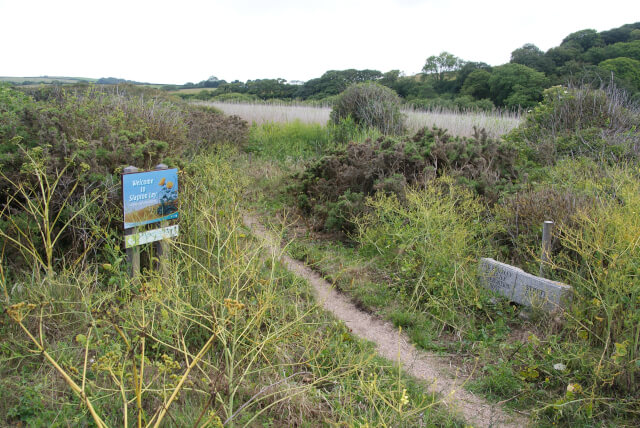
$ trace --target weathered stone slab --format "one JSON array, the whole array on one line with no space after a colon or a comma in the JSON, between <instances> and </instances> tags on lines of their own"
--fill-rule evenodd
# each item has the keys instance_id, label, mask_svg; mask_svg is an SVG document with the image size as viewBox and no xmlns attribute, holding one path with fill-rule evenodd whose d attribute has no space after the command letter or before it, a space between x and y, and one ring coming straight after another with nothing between
<instances>
[{"instance_id":1,"label":"weathered stone slab","mask_svg":"<svg viewBox=\"0 0 640 428\"><path fill-rule=\"evenodd\" d=\"M480 261L479 271L480 281L483 286L497 293L502 295L511 300L514 293L514 289L516 281L517 275L524 272L519 268L487 258L482 258Z\"/></svg>"},{"instance_id":2,"label":"weathered stone slab","mask_svg":"<svg viewBox=\"0 0 640 428\"><path fill-rule=\"evenodd\" d=\"M519 268L487 258L481 258L479 266L479 277L481 285L499 294L516 303L545 310L551 312L566 306L570 300L572 292L572 287L562 283L535 276L525 272Z\"/></svg>"}]
</instances>

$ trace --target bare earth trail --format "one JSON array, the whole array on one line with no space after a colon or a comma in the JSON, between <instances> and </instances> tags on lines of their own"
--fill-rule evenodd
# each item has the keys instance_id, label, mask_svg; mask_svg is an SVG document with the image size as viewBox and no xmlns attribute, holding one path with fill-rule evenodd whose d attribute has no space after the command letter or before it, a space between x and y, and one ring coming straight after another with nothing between
<instances>
[{"instance_id":1,"label":"bare earth trail","mask_svg":"<svg viewBox=\"0 0 640 428\"><path fill-rule=\"evenodd\" d=\"M244 224L250 228L255 235L263 240L273 253L280 254L283 262L288 269L297 275L309 281L313 288L319 305L344 322L349 329L357 336L375 343L377 352L381 356L395 363L399 363L406 373L427 382L429 392L435 392L441 395L445 404L453 411L458 413L465 421L475 427L525 427L529 425L528 420L521 416L506 414L499 405L492 404L481 398L465 390L462 385L465 379L456 378L450 367L443 362L441 357L416 349L405 334L400 334L393 325L357 308L347 296L338 292L323 278L300 261L295 260L284 254L279 243L262 225L255 217L248 215L244 216Z\"/></svg>"}]
</instances>

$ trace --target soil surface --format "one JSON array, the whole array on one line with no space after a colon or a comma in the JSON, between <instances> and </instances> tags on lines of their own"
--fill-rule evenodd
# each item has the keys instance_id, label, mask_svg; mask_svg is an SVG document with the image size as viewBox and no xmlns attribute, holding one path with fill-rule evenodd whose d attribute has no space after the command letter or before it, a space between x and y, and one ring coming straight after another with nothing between
<instances>
[{"instance_id":1,"label":"soil surface","mask_svg":"<svg viewBox=\"0 0 640 428\"><path fill-rule=\"evenodd\" d=\"M243 218L245 225L250 228L257 237L261 238L272 252L278 256L290 271L307 280L312 286L319 305L344 322L354 335L375 343L378 355L402 366L405 372L425 382L429 391L440 394L445 405L474 427L527 427L530 421L523 416L506 413L498 404L492 404L464 389L464 384L467 378L458 378L455 365L448 358L418 350L405 334L401 333L390 323L357 308L347 296L337 291L323 278L303 263L293 259L284 253L279 242L269 233L255 217L247 215Z\"/></svg>"}]
</instances>

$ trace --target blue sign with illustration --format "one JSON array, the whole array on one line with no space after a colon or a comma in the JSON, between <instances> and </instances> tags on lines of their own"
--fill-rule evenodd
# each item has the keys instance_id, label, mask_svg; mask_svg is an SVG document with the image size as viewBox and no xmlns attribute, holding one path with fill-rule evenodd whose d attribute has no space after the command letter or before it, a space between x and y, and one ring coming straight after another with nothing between
<instances>
[{"instance_id":1,"label":"blue sign with illustration","mask_svg":"<svg viewBox=\"0 0 640 428\"><path fill-rule=\"evenodd\" d=\"M167 169L146 172L126 174L122 175L124 218L124 228L126 229L156 222L178 218L178 169Z\"/></svg>"}]
</instances>

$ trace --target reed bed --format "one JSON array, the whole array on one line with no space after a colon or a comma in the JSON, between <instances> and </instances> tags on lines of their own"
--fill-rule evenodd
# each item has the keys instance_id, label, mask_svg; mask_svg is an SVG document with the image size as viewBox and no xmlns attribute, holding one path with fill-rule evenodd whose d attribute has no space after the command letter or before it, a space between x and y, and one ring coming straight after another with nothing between
<instances>
[{"instance_id":1,"label":"reed bed","mask_svg":"<svg viewBox=\"0 0 640 428\"><path fill-rule=\"evenodd\" d=\"M518 112L499 111L487 112L435 110L427 111L409 108L403 110L407 117L407 126L410 131L415 131L425 126L430 127L435 126L447 129L450 133L460 136L471 136L474 131L474 127L485 128L491 136L496 137L506 134L521 122L522 117ZM264 103L198 102L201 104L215 107L230 115L237 115L253 124L294 122L326 124L332 108L328 106L320 107L296 104Z\"/></svg>"},{"instance_id":2,"label":"reed bed","mask_svg":"<svg viewBox=\"0 0 640 428\"><path fill-rule=\"evenodd\" d=\"M203 105L212 106L221 110L226 114L239 116L252 124L275 123L287 123L297 121L304 123L310 123L325 124L329 119L331 107L320 107L295 104L290 105L277 103L240 103L218 102L202 102Z\"/></svg>"},{"instance_id":3,"label":"reed bed","mask_svg":"<svg viewBox=\"0 0 640 428\"><path fill-rule=\"evenodd\" d=\"M415 131L423 127L430 127L435 126L441 128L447 129L451 134L459 136L472 136L475 128L485 128L491 137L498 137L504 135L519 125L522 116L518 113L503 111L484 112L480 111L459 111L433 110L429 111L410 109L403 110L407 117L406 121L408 129Z\"/></svg>"}]
</instances>

